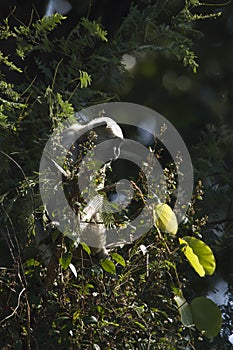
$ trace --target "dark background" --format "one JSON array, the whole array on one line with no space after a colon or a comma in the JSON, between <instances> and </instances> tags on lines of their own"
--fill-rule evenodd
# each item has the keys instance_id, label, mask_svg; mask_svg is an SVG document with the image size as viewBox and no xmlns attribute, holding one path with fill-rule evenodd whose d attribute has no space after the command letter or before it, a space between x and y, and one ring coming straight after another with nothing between
<instances>
[{"instance_id":1,"label":"dark background","mask_svg":"<svg viewBox=\"0 0 233 350\"><path fill-rule=\"evenodd\" d=\"M204 128L206 124L212 123L225 134L232 133L233 120L232 119L233 107L232 105L233 97L233 5L232 3L217 9L223 10L222 16L216 20L208 19L195 24L196 29L200 29L203 34L201 38L195 44L194 49L198 58L199 67L196 74L185 68L172 57L165 57L160 54L150 56L146 59L142 59L133 71L134 79L125 88L125 93L121 95L123 100L138 103L149 107L159 112L172 122L181 134L188 146L197 142L199 139L200 130Z\"/></svg>"}]
</instances>

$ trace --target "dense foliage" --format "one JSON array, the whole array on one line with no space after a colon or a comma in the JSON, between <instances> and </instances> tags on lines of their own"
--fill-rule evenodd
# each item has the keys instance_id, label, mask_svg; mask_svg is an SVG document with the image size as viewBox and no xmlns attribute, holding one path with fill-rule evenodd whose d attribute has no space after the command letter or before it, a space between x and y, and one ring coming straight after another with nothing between
<instances>
[{"instance_id":1,"label":"dense foliage","mask_svg":"<svg viewBox=\"0 0 233 350\"><path fill-rule=\"evenodd\" d=\"M59 14L31 21L29 25L22 22L14 23L13 14L2 20L0 30L1 46L0 61L1 65L0 100L1 181L0 292L1 323L0 344L2 349L116 349L192 349L213 346L201 331L204 329L192 309L196 295L191 294L187 280L191 268L185 260L183 253L199 276L212 275L215 269L215 261L210 247L207 262L201 258L200 243L206 254L206 245L201 241L207 220L199 211L203 190L201 183L197 184L186 222L181 225L177 234L166 232L166 222L156 219L154 228L134 244L116 249L111 254L111 258L100 262L91 257L88 248L84 244L77 254L73 244L50 225L40 199L38 185L38 169L43 148L52 131L75 111L90 105L120 99L114 92L122 85L127 73L121 57L125 54L139 55L151 51L171 54L196 73L198 65L192 47L199 34L193 28L193 22L208 17L218 17L219 13L200 15L201 2L190 0L177 7L175 2L141 1L136 5L127 3L125 14L113 29L103 17L104 28L99 18L87 17L77 18L77 23L68 32L62 31L68 19ZM43 218L43 222L48 232L48 239L45 243L53 248L60 265L47 265L40 246L36 240L36 220L38 216ZM209 137L206 159L214 144L220 152L226 152L226 148ZM221 324L217 317L212 330L205 330L210 339L217 333ZM218 313L215 306L209 304L205 310ZM170 172L169 180L173 191L176 185ZM54 278L48 280L48 274L52 274Z\"/></svg>"}]
</instances>

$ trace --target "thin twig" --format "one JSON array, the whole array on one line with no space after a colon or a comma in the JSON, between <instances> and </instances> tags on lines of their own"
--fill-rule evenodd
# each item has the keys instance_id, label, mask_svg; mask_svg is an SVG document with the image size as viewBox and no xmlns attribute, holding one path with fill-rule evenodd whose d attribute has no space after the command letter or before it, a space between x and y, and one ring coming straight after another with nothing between
<instances>
[{"instance_id":1,"label":"thin twig","mask_svg":"<svg viewBox=\"0 0 233 350\"><path fill-rule=\"evenodd\" d=\"M33 206L33 210L35 213L35 207L34 194L33 190L30 185L30 183L29 183L26 175L24 171L17 161L9 155L3 151L1 150L0 152L6 157L14 163L18 168L21 172L25 180L25 181L27 184L31 194L31 198Z\"/></svg>"},{"instance_id":2,"label":"thin twig","mask_svg":"<svg viewBox=\"0 0 233 350\"><path fill-rule=\"evenodd\" d=\"M21 296L26 289L27 288L23 288L19 294L18 299L17 305L16 307L11 314L7 316L3 319L0 321L0 324L4 322L8 319L14 316L14 315L17 311L20 305L20 300Z\"/></svg>"}]
</instances>

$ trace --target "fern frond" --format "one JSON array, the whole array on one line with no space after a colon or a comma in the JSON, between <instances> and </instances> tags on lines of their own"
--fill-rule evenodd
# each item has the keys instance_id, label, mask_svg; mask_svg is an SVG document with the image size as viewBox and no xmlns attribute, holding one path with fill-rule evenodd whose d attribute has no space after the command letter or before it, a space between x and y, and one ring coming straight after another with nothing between
<instances>
[{"instance_id":1,"label":"fern frond","mask_svg":"<svg viewBox=\"0 0 233 350\"><path fill-rule=\"evenodd\" d=\"M80 70L79 71L80 75L79 79L80 81L80 85L81 89L88 87L90 84L91 86L91 81L92 81L91 77L87 72Z\"/></svg>"},{"instance_id":2,"label":"fern frond","mask_svg":"<svg viewBox=\"0 0 233 350\"><path fill-rule=\"evenodd\" d=\"M52 31L60 24L61 24L62 20L66 19L66 17L60 14L56 13L54 15L50 16L44 16L42 19L38 20L32 24L32 26L34 30L34 34L35 38L39 38L39 39L43 36L41 35L45 35ZM22 29L25 30L25 28Z\"/></svg>"},{"instance_id":3,"label":"fern frond","mask_svg":"<svg viewBox=\"0 0 233 350\"><path fill-rule=\"evenodd\" d=\"M90 21L86 18L83 18L81 22L82 26L88 30L90 34L98 38L103 41L107 42L108 41L107 36L107 31L103 29L99 23L95 21Z\"/></svg>"},{"instance_id":4,"label":"fern frond","mask_svg":"<svg viewBox=\"0 0 233 350\"><path fill-rule=\"evenodd\" d=\"M22 73L22 69L16 66L13 62L9 61L8 56L4 56L2 52L0 50L0 63L6 64L5 65L11 70L18 71L16 72Z\"/></svg>"}]
</instances>

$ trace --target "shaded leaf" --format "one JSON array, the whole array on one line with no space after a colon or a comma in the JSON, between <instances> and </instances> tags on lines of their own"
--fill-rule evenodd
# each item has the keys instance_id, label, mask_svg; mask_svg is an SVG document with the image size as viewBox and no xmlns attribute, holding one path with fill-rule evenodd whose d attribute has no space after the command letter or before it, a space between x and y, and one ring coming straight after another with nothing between
<instances>
[{"instance_id":1,"label":"shaded leaf","mask_svg":"<svg viewBox=\"0 0 233 350\"><path fill-rule=\"evenodd\" d=\"M214 337L220 332L222 325L222 319L221 312L218 306L211 300L204 297L198 297L194 299L193 299L191 303L190 304L192 315L195 325L199 331L203 332L206 337L210 338Z\"/></svg>"},{"instance_id":2,"label":"shaded leaf","mask_svg":"<svg viewBox=\"0 0 233 350\"><path fill-rule=\"evenodd\" d=\"M72 253L68 252L66 254L65 252L62 256L61 258L60 256L59 262L64 270L66 270L69 266L71 262L72 258Z\"/></svg>"},{"instance_id":3,"label":"shaded leaf","mask_svg":"<svg viewBox=\"0 0 233 350\"><path fill-rule=\"evenodd\" d=\"M176 302L178 306L179 314L180 312L181 320L182 324L186 327L190 327L194 325L194 323L190 307L186 300L183 296L175 296L174 299Z\"/></svg>"}]
</instances>

